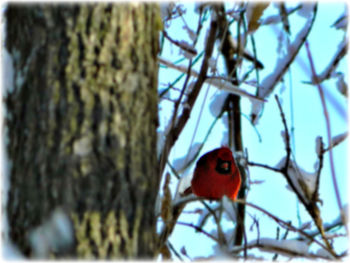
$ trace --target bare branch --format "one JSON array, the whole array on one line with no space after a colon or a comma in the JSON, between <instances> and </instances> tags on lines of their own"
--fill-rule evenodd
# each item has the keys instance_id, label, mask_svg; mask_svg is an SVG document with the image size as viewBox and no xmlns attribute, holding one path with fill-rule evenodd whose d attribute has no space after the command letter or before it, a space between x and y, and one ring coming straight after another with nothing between
<instances>
[{"instance_id":1,"label":"bare branch","mask_svg":"<svg viewBox=\"0 0 350 263\"><path fill-rule=\"evenodd\" d=\"M283 167L282 172L286 174L287 178L288 171L287 173L290 159L291 152L290 139L289 132L287 124L284 113L283 111L277 95L275 95L275 98L279 109L283 124L285 132L285 137L286 143L285 141L286 153L286 160L284 168Z\"/></svg>"},{"instance_id":2,"label":"bare branch","mask_svg":"<svg viewBox=\"0 0 350 263\"><path fill-rule=\"evenodd\" d=\"M315 4L314 7L312 19L306 22L305 26L302 28L296 36L294 41L289 47L289 52L286 58L284 58L276 63L276 66L273 74L265 78L262 82L259 91L259 97L265 98L270 95L273 91L275 86L281 79L294 60L300 49L303 45L310 32L316 16L317 4Z\"/></svg>"},{"instance_id":3,"label":"bare branch","mask_svg":"<svg viewBox=\"0 0 350 263\"><path fill-rule=\"evenodd\" d=\"M214 47L217 25L216 19L212 19L208 36L206 42L205 50L205 54L202 63L199 75L194 86L192 90L188 96L186 103L189 107L184 108L182 114L178 117L174 127L172 128L166 136L165 144L162 151L160 158L160 163L159 167L160 177L162 173L163 173L168 156L172 147L175 143L190 116L193 106L204 82L206 77L209 64L208 61L210 58Z\"/></svg>"},{"instance_id":4,"label":"bare branch","mask_svg":"<svg viewBox=\"0 0 350 263\"><path fill-rule=\"evenodd\" d=\"M324 146L322 141L322 137L318 137L320 138L320 149L318 155L319 160L317 172L316 177L316 185L315 190L311 198L312 202L317 202L319 199L318 194L319 196L319 184L321 172L323 165L323 164Z\"/></svg>"},{"instance_id":5,"label":"bare branch","mask_svg":"<svg viewBox=\"0 0 350 263\"><path fill-rule=\"evenodd\" d=\"M186 226L193 228L197 231L204 234L208 237L214 241L219 243L219 240L215 237L209 233L205 231L200 227L198 227L195 225L190 223L182 222L178 222L175 224Z\"/></svg>"},{"instance_id":6,"label":"bare branch","mask_svg":"<svg viewBox=\"0 0 350 263\"><path fill-rule=\"evenodd\" d=\"M264 239L261 241L257 240L250 242L247 246L248 249L258 248L263 251L272 253L281 254L292 257L300 257L304 258L317 259L321 258L329 260L331 259L335 260L333 256L332 258L330 254L327 258L327 256L311 253L303 251L298 251L287 246L289 241L290 240L282 240L278 242L280 243L274 242L267 242L270 240L266 239ZM231 251L231 253L237 253L245 249L241 246L237 246L239 247L234 247ZM284 245L283 241L287 243L287 245ZM273 240L271 241L275 241L277 240Z\"/></svg>"},{"instance_id":7,"label":"bare branch","mask_svg":"<svg viewBox=\"0 0 350 263\"><path fill-rule=\"evenodd\" d=\"M178 253L171 243L172 242L167 241L169 242L167 244L170 249L180 260L180 261L184 261L180 254Z\"/></svg>"},{"instance_id":8,"label":"bare branch","mask_svg":"<svg viewBox=\"0 0 350 263\"><path fill-rule=\"evenodd\" d=\"M335 228L343 226L343 224L341 218L339 217L338 219L331 223L324 224L324 228L325 232L327 232ZM308 231L308 235L314 237L320 234L320 233L318 229L317 230L309 232ZM298 240L302 240L306 238L303 237L299 237Z\"/></svg>"},{"instance_id":9,"label":"bare branch","mask_svg":"<svg viewBox=\"0 0 350 263\"><path fill-rule=\"evenodd\" d=\"M338 64L341 59L347 54L348 48L348 41L344 41L340 43L340 46L332 59L328 65L321 74L318 75L317 78L313 78L312 84L317 84L322 82L327 79L331 77L332 72L334 71Z\"/></svg>"},{"instance_id":10,"label":"bare branch","mask_svg":"<svg viewBox=\"0 0 350 263\"><path fill-rule=\"evenodd\" d=\"M287 181L289 185L302 203L310 215L319 230L322 237L329 251L332 255L336 256L336 254L329 243L326 237L325 238L325 233L323 227L322 218L321 218L319 209L316 202L317 198L317 188L315 191L316 195L314 195L316 200L310 199L300 192L290 176L288 172L289 168L290 156L291 153L290 142L287 125L282 108L279 102L277 95L275 95L276 100L280 111L284 127L285 127L286 145L286 153L287 151L286 161L284 167L282 168L282 172Z\"/></svg>"},{"instance_id":11,"label":"bare branch","mask_svg":"<svg viewBox=\"0 0 350 263\"><path fill-rule=\"evenodd\" d=\"M343 133L333 137L331 143L328 147L324 149L324 152L326 152L338 145L346 139L348 135L348 132L344 132L346 133Z\"/></svg>"},{"instance_id":12,"label":"bare branch","mask_svg":"<svg viewBox=\"0 0 350 263\"><path fill-rule=\"evenodd\" d=\"M284 2L282 2L278 4L279 11L280 15L283 25L284 30L289 34L290 34L290 27L288 19L288 15L289 15Z\"/></svg>"},{"instance_id":13,"label":"bare branch","mask_svg":"<svg viewBox=\"0 0 350 263\"><path fill-rule=\"evenodd\" d=\"M253 162L249 162L248 160L247 164L251 166L255 166L263 168L276 172L282 173L282 170L278 168L272 167L268 165L257 163Z\"/></svg>"},{"instance_id":14,"label":"bare branch","mask_svg":"<svg viewBox=\"0 0 350 263\"><path fill-rule=\"evenodd\" d=\"M228 80L227 78L221 77L206 77L205 82L206 83L212 85L221 90L224 90L230 93L240 96L246 97L250 99L259 101L260 102L264 102L265 100L249 93L239 88L231 83L229 82L233 80ZM186 73L187 69L183 66L176 65L162 58L159 58L159 61L163 64L169 67L177 70L181 72ZM197 77L199 76L199 73L194 70L191 70L190 73L192 76Z\"/></svg>"},{"instance_id":15,"label":"bare branch","mask_svg":"<svg viewBox=\"0 0 350 263\"><path fill-rule=\"evenodd\" d=\"M276 24L280 22L281 22L282 18L280 14L276 15L272 15L267 17L263 19L260 23L261 26L266 25ZM299 10L302 6L300 3L298 6L291 8L287 10L286 11L286 15L288 15L288 16L292 14L296 11Z\"/></svg>"},{"instance_id":16,"label":"bare branch","mask_svg":"<svg viewBox=\"0 0 350 263\"><path fill-rule=\"evenodd\" d=\"M167 38L170 42L174 44L186 52L190 53L192 56L196 56L197 55L197 51L191 46L184 42L179 41L171 39L170 37L165 30L163 30L163 34L165 38Z\"/></svg>"},{"instance_id":17,"label":"bare branch","mask_svg":"<svg viewBox=\"0 0 350 263\"><path fill-rule=\"evenodd\" d=\"M317 86L321 100L322 105L326 124L327 130L328 143L330 146L329 154L330 160L331 172L333 184L333 186L339 210L344 226L345 226L346 226L346 222L345 215L342 209L342 203L340 195L336 177L334 163L332 147L332 142L331 129L329 116L323 91L322 87L321 86L317 80L317 77L314 65L312 56L310 51L308 42L306 42L306 48L309 61L311 69L312 77L312 79L316 79ZM348 229L345 227L346 230L348 234Z\"/></svg>"},{"instance_id":18,"label":"bare branch","mask_svg":"<svg viewBox=\"0 0 350 263\"><path fill-rule=\"evenodd\" d=\"M311 241L316 243L321 247L331 253L334 257L338 257L335 252L331 248L327 246L327 247L306 232L299 228L295 227L290 223L286 222L264 209L254 204L245 201L240 199L236 199L235 202L240 203L245 205L256 209L260 211L268 216L272 219L278 224L284 228L288 229L294 232L298 232L299 233Z\"/></svg>"}]
</instances>

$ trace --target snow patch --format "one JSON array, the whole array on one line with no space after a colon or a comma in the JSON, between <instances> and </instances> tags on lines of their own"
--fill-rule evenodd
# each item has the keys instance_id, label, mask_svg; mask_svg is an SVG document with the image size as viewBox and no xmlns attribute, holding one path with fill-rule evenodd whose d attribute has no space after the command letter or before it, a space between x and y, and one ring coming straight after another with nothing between
<instances>
[{"instance_id":1,"label":"snow patch","mask_svg":"<svg viewBox=\"0 0 350 263\"><path fill-rule=\"evenodd\" d=\"M77 155L81 157L87 156L91 151L92 149L92 144L90 139L89 136L85 136L75 141L73 147L73 152Z\"/></svg>"},{"instance_id":2,"label":"snow patch","mask_svg":"<svg viewBox=\"0 0 350 263\"><path fill-rule=\"evenodd\" d=\"M236 210L234 205L232 201L227 196L223 196L222 201L223 208L225 213L225 215L227 215L229 220L235 222L237 221Z\"/></svg>"},{"instance_id":3,"label":"snow patch","mask_svg":"<svg viewBox=\"0 0 350 263\"><path fill-rule=\"evenodd\" d=\"M189 174L184 174L180 179L177 188L176 195L175 199L177 199L178 195L179 195L183 194L186 189L190 187L191 187L191 182L193 175L192 173L187 173Z\"/></svg>"},{"instance_id":4,"label":"snow patch","mask_svg":"<svg viewBox=\"0 0 350 263\"><path fill-rule=\"evenodd\" d=\"M253 123L255 125L257 125L260 119L260 114L263 108L263 103L260 101L252 101L251 107L251 111L250 115Z\"/></svg>"},{"instance_id":5,"label":"snow patch","mask_svg":"<svg viewBox=\"0 0 350 263\"><path fill-rule=\"evenodd\" d=\"M24 260L26 259L22 253L19 250L12 242L3 240L2 247L2 255L3 259L8 260Z\"/></svg>"},{"instance_id":6,"label":"snow patch","mask_svg":"<svg viewBox=\"0 0 350 263\"><path fill-rule=\"evenodd\" d=\"M220 90L226 91L229 93L250 99L252 101L264 102L264 99L255 96L239 88L237 87L239 86L234 85L230 82L227 80L215 78L207 78L205 81L207 84L212 85L219 89Z\"/></svg>"},{"instance_id":7,"label":"snow patch","mask_svg":"<svg viewBox=\"0 0 350 263\"><path fill-rule=\"evenodd\" d=\"M196 41L195 40L197 36L195 32L187 26L185 25L181 28L185 29L189 37L192 41Z\"/></svg>"},{"instance_id":8,"label":"snow patch","mask_svg":"<svg viewBox=\"0 0 350 263\"><path fill-rule=\"evenodd\" d=\"M292 63L292 62L296 56L296 52L301 46L304 41L305 37L308 33L312 24L313 20L310 18L304 25L302 29L298 33L295 38L293 42L289 45L287 50L289 51L286 56L280 57L277 61L274 69L271 74L266 77L261 83L259 90L259 98L265 98L271 94L273 90L275 85L277 84L284 74L286 70L288 65ZM311 5L312 8L315 5Z\"/></svg>"},{"instance_id":9,"label":"snow patch","mask_svg":"<svg viewBox=\"0 0 350 263\"><path fill-rule=\"evenodd\" d=\"M186 41L182 40L179 43L182 48L180 50L180 55L184 55L187 59L191 59L192 58L197 54L196 50L192 47L193 46Z\"/></svg>"},{"instance_id":10,"label":"snow patch","mask_svg":"<svg viewBox=\"0 0 350 263\"><path fill-rule=\"evenodd\" d=\"M3 45L3 56L2 65L3 73L2 71L3 81L3 86L4 92L3 91L4 96L6 93L12 93L14 90L14 69L13 60L11 55Z\"/></svg>"},{"instance_id":11,"label":"snow patch","mask_svg":"<svg viewBox=\"0 0 350 263\"><path fill-rule=\"evenodd\" d=\"M159 157L161 154L164 146L165 140L165 135L163 130L159 130L158 132L157 130L157 156Z\"/></svg>"},{"instance_id":12,"label":"snow patch","mask_svg":"<svg viewBox=\"0 0 350 263\"><path fill-rule=\"evenodd\" d=\"M217 59L212 57L208 60L208 65L211 73L213 73L217 72Z\"/></svg>"},{"instance_id":13,"label":"snow patch","mask_svg":"<svg viewBox=\"0 0 350 263\"><path fill-rule=\"evenodd\" d=\"M318 156L322 155L321 154L321 152L323 147L322 138L321 136L317 136L315 140L316 150L317 157Z\"/></svg>"},{"instance_id":14,"label":"snow patch","mask_svg":"<svg viewBox=\"0 0 350 263\"><path fill-rule=\"evenodd\" d=\"M187 169L189 164L189 162L193 161L200 148L202 145L202 143L194 143L187 154L185 156L178 158L173 161L173 167L179 172L181 172Z\"/></svg>"},{"instance_id":15,"label":"snow patch","mask_svg":"<svg viewBox=\"0 0 350 263\"><path fill-rule=\"evenodd\" d=\"M297 14L304 18L309 19L313 11L314 5L315 4L307 3L303 3L301 8L297 11Z\"/></svg>"},{"instance_id":16,"label":"snow patch","mask_svg":"<svg viewBox=\"0 0 350 263\"><path fill-rule=\"evenodd\" d=\"M307 172L297 165L295 161L291 160L290 159L288 166L287 172L290 179L297 192L303 197L304 201L309 202L312 197L312 196L317 189L316 188L317 172ZM286 157L283 157L279 163L276 166L277 169L281 169L285 166L286 162Z\"/></svg>"},{"instance_id":17,"label":"snow patch","mask_svg":"<svg viewBox=\"0 0 350 263\"><path fill-rule=\"evenodd\" d=\"M323 248L319 248L316 253L317 255L321 257L330 259L334 259L333 255L330 252Z\"/></svg>"},{"instance_id":18,"label":"snow patch","mask_svg":"<svg viewBox=\"0 0 350 263\"><path fill-rule=\"evenodd\" d=\"M337 89L342 95L347 96L348 92L348 87L344 79L344 74L339 74L337 79L336 84Z\"/></svg>"},{"instance_id":19,"label":"snow patch","mask_svg":"<svg viewBox=\"0 0 350 263\"><path fill-rule=\"evenodd\" d=\"M73 244L74 240L73 230L73 226L67 214L61 209L57 207L57 209L53 211L50 218L45 222L41 225L30 231L29 236L29 242L31 246L33 253L34 257L43 259L49 257L50 252L61 252L66 250Z\"/></svg>"},{"instance_id":20,"label":"snow patch","mask_svg":"<svg viewBox=\"0 0 350 263\"><path fill-rule=\"evenodd\" d=\"M221 113L224 103L226 99L229 94L229 93L225 91L221 91L217 93L216 93L215 97L214 95L210 103L209 107L211 114L215 117L219 116L220 112Z\"/></svg>"},{"instance_id":21,"label":"snow patch","mask_svg":"<svg viewBox=\"0 0 350 263\"><path fill-rule=\"evenodd\" d=\"M163 21L171 17L172 11L175 6L175 3L173 2L161 2L160 5L160 9L161 17Z\"/></svg>"},{"instance_id":22,"label":"snow patch","mask_svg":"<svg viewBox=\"0 0 350 263\"><path fill-rule=\"evenodd\" d=\"M224 114L221 119L224 127L225 127L222 132L222 136L221 145L229 145L229 131L228 126L229 128L228 123L228 115L226 114Z\"/></svg>"},{"instance_id":23,"label":"snow patch","mask_svg":"<svg viewBox=\"0 0 350 263\"><path fill-rule=\"evenodd\" d=\"M307 255L308 253L309 246L307 242L303 241L293 240L278 240L270 238L262 238L260 239L253 242L255 242L259 244L259 249L267 251L276 252L277 249L280 254L286 254L284 255L290 256L290 252L298 254ZM285 253L282 252L285 251Z\"/></svg>"},{"instance_id":24,"label":"snow patch","mask_svg":"<svg viewBox=\"0 0 350 263\"><path fill-rule=\"evenodd\" d=\"M333 137L332 140L332 145L336 145L343 141L347 136L348 135L346 131L345 133L340 134Z\"/></svg>"}]
</instances>

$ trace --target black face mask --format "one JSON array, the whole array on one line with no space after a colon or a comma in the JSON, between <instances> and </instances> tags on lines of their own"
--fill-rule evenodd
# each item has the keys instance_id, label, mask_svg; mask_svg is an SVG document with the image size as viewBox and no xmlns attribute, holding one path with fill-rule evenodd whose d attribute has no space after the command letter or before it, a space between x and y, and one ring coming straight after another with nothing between
<instances>
[{"instance_id":1,"label":"black face mask","mask_svg":"<svg viewBox=\"0 0 350 263\"><path fill-rule=\"evenodd\" d=\"M219 173L225 175L230 173L231 171L231 162L229 161L223 160L219 158L218 157L217 164L215 170Z\"/></svg>"}]
</instances>

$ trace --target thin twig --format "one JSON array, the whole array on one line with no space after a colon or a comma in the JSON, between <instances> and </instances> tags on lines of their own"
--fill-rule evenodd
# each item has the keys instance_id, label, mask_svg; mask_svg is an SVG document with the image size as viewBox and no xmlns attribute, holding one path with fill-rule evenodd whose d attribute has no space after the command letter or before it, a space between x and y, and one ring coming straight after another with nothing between
<instances>
[{"instance_id":1,"label":"thin twig","mask_svg":"<svg viewBox=\"0 0 350 263\"><path fill-rule=\"evenodd\" d=\"M287 222L274 215L263 208L251 203L241 199L237 199L233 202L242 204L242 205L251 207L261 212L269 217L274 220L277 224L286 229L295 232L299 233L307 239L313 242L314 242L324 249L331 253L334 257L338 257L334 252L319 241L313 237L317 235L317 233L310 233L306 232L303 230L293 226L290 222ZM204 198L199 198L194 196L191 198L183 198L184 202L179 203L180 207L190 202L201 200L204 200ZM339 225L337 221L336 225L328 226L324 228L328 230L334 228L334 227ZM215 212L211 209L210 209L212 214L215 215ZM206 206L208 210L208 206L206 205ZM216 241L219 241L216 239L215 237Z\"/></svg>"},{"instance_id":2,"label":"thin twig","mask_svg":"<svg viewBox=\"0 0 350 263\"><path fill-rule=\"evenodd\" d=\"M327 232L335 228L343 226L342 220L339 217L338 220L336 220L333 222L329 224L324 224L324 230ZM313 231L308 232L308 235L314 237L320 234L319 230L318 229ZM304 240L303 236L296 239L299 240Z\"/></svg>"},{"instance_id":3,"label":"thin twig","mask_svg":"<svg viewBox=\"0 0 350 263\"><path fill-rule=\"evenodd\" d=\"M337 203L340 213L344 226L346 226L346 221L344 212L342 208L342 203L340 195L336 177L334 163L332 147L332 143L331 128L329 114L327 108L323 90L320 84L317 80L317 75L315 69L313 60L309 46L308 42L306 41L305 45L311 69L312 77L314 79L316 79L317 86L319 93L323 109L326 125L327 131L328 143L330 146L329 155L330 161L330 165L332 178L334 191L336 196ZM346 230L348 235L349 235L347 227L345 227Z\"/></svg>"},{"instance_id":4,"label":"thin twig","mask_svg":"<svg viewBox=\"0 0 350 263\"><path fill-rule=\"evenodd\" d=\"M317 254L311 253L303 253L303 251L300 251L294 250L285 246L279 246L271 244L267 244L256 242L248 244L247 247L249 249L258 248L264 251L274 253L286 254L292 257L300 257L307 258L318 259L322 258L327 260L334 259L329 257ZM235 254L243 250L245 248L241 247L234 247L231 251L231 253L235 253Z\"/></svg>"},{"instance_id":5,"label":"thin twig","mask_svg":"<svg viewBox=\"0 0 350 263\"><path fill-rule=\"evenodd\" d=\"M203 200L201 200L201 202L206 208L210 213L212 215L213 215L215 221L217 226L218 234L218 244L221 245L226 245L226 241L221 227L220 220L217 216L214 210Z\"/></svg>"},{"instance_id":6,"label":"thin twig","mask_svg":"<svg viewBox=\"0 0 350 263\"><path fill-rule=\"evenodd\" d=\"M341 47L339 48L330 62L323 72L316 77L318 78L313 78L313 84L317 84L322 82L327 79L331 77L332 73L337 66L340 60L347 54L348 48L348 41L344 41L341 43Z\"/></svg>"},{"instance_id":7,"label":"thin twig","mask_svg":"<svg viewBox=\"0 0 350 263\"><path fill-rule=\"evenodd\" d=\"M288 13L284 2L282 2L278 4L279 13L280 15L283 26L284 29L287 34L290 35L290 27L288 19Z\"/></svg>"},{"instance_id":8,"label":"thin twig","mask_svg":"<svg viewBox=\"0 0 350 263\"><path fill-rule=\"evenodd\" d=\"M319 185L321 172L323 165L324 149L323 140L322 142L322 137L320 137L320 145L321 149L319 151L319 155L318 153L319 162L316 177L316 181L315 186L316 184L315 190L311 198L311 199L313 202L317 202L319 198L318 196L319 190Z\"/></svg>"},{"instance_id":9,"label":"thin twig","mask_svg":"<svg viewBox=\"0 0 350 263\"><path fill-rule=\"evenodd\" d=\"M247 164L250 166L255 166L263 168L276 172L282 173L282 170L274 167L272 167L268 165L257 163L248 161Z\"/></svg>"},{"instance_id":10,"label":"thin twig","mask_svg":"<svg viewBox=\"0 0 350 263\"><path fill-rule=\"evenodd\" d=\"M316 243L324 249L331 253L334 257L338 257L337 256L332 249L329 248L317 240L306 232L293 226L291 223L288 223L281 219L264 209L254 204L245 201L240 199L236 199L235 202L240 203L245 205L256 209L265 214L271 218L278 224L284 228L291 230L291 231L300 233L308 239Z\"/></svg>"},{"instance_id":11,"label":"thin twig","mask_svg":"<svg viewBox=\"0 0 350 263\"><path fill-rule=\"evenodd\" d=\"M192 59L190 59L188 67L185 81L179 97L177 101L176 103L175 101L173 113L170 123L170 127L169 131L172 132L177 124L177 112L179 108L181 100L184 95L185 91L188 86L187 86L190 76L191 69L192 65ZM160 157L160 163L164 170L165 164L168 158L162 154ZM167 135L164 146L163 152L164 154L164 149L167 147L168 137L169 134L167 134ZM163 172L163 170L160 175L160 177Z\"/></svg>"},{"instance_id":12,"label":"thin twig","mask_svg":"<svg viewBox=\"0 0 350 263\"><path fill-rule=\"evenodd\" d=\"M206 89L205 93L199 113L197 117L196 123L194 126L192 137L189 145L188 152L185 158L185 163L188 159L190 154L190 151L196 136L200 121L201 121L204 108L205 103L207 99L210 87L210 85L208 85ZM204 141L202 144L203 147L204 143Z\"/></svg>"},{"instance_id":13,"label":"thin twig","mask_svg":"<svg viewBox=\"0 0 350 263\"><path fill-rule=\"evenodd\" d=\"M221 90L224 90L233 94L249 98L249 99L256 100L260 102L265 102L265 100L260 98L241 89L240 89L231 83L229 82L233 80L230 77L226 78L220 77L206 76L204 82L213 86ZM162 58L158 58L159 62L169 67L177 70L183 73L187 72L187 68L184 68L186 67L180 65L176 65ZM198 77L200 73L196 72L195 70L191 70L190 74L195 77Z\"/></svg>"},{"instance_id":14,"label":"thin twig","mask_svg":"<svg viewBox=\"0 0 350 263\"><path fill-rule=\"evenodd\" d=\"M176 67L181 67L182 69L183 70L178 70L182 72L170 85L169 83L169 87L161 91L159 95L159 98L161 98L172 88L174 88L175 84L181 80L186 74L188 72L188 68L184 66L175 66L183 60L187 59L183 57L183 58L180 59L174 62L175 63L168 62L168 64L164 63L163 64L165 65L163 66L172 67L168 65L173 65ZM192 66L193 67L199 60L202 56L203 56L204 52L203 50L197 57L193 59ZM191 74L193 71L194 70L191 70ZM162 64L162 61L160 61L161 62ZM159 65L162 66L161 64ZM179 90L178 88L177 90Z\"/></svg>"},{"instance_id":15,"label":"thin twig","mask_svg":"<svg viewBox=\"0 0 350 263\"><path fill-rule=\"evenodd\" d=\"M326 152L338 145L346 139L348 135L348 132L346 132L340 135L334 137L336 137L341 136L341 138L337 140L334 140L334 138L332 140L331 146L330 144L326 149L325 147L324 152Z\"/></svg>"},{"instance_id":16,"label":"thin twig","mask_svg":"<svg viewBox=\"0 0 350 263\"><path fill-rule=\"evenodd\" d=\"M202 63L199 75L193 88L188 97L186 102L188 107L184 108L182 114L179 116L175 125L169 132L166 136L165 143L160 157L159 172L159 178L163 173L168 156L172 147L175 143L183 129L189 118L195 102L199 93L204 82L206 77L209 64L209 59L213 51L215 40L217 25L216 20L212 19L208 36L205 48L205 54Z\"/></svg>"},{"instance_id":17,"label":"thin twig","mask_svg":"<svg viewBox=\"0 0 350 263\"><path fill-rule=\"evenodd\" d=\"M290 143L290 139L289 132L285 116L281 105L277 95L275 95L275 98L279 109L283 124L285 132L285 137L286 143L285 141L286 153L286 161L283 169L286 175L287 178L288 176L288 168L290 160L291 150Z\"/></svg>"},{"instance_id":18,"label":"thin twig","mask_svg":"<svg viewBox=\"0 0 350 263\"><path fill-rule=\"evenodd\" d=\"M192 56L196 56L197 55L197 51L191 46L185 43L186 42L182 42L175 40L174 40L169 36L165 30L163 30L163 34L165 38L166 38L172 43L177 46L181 49L185 51L186 52L190 53Z\"/></svg>"},{"instance_id":19,"label":"thin twig","mask_svg":"<svg viewBox=\"0 0 350 263\"><path fill-rule=\"evenodd\" d=\"M223 109L220 113L214 120L211 124L204 138L197 151L193 156L192 159L187 162L179 172L186 170L194 161L198 159L198 157L206 142L214 127L217 122L222 116L224 112Z\"/></svg>"},{"instance_id":20,"label":"thin twig","mask_svg":"<svg viewBox=\"0 0 350 263\"><path fill-rule=\"evenodd\" d=\"M289 47L293 47L293 51L288 53L285 59L279 62L276 66L276 72L271 76L267 76L261 83L261 87L264 87L259 89L259 97L265 98L271 94L277 85L276 85L281 79L296 57L308 36L310 32L316 17L317 8L317 4L314 4L313 14L311 20L306 22L304 26L299 32L295 38L294 42Z\"/></svg>"},{"instance_id":21,"label":"thin twig","mask_svg":"<svg viewBox=\"0 0 350 263\"><path fill-rule=\"evenodd\" d=\"M209 233L203 230L202 228L195 225L191 223L181 222L177 221L179 222L176 222L177 225L181 225L190 227L195 229L195 230L204 234L208 237L214 241L219 243L219 240L215 237Z\"/></svg>"},{"instance_id":22,"label":"thin twig","mask_svg":"<svg viewBox=\"0 0 350 263\"><path fill-rule=\"evenodd\" d=\"M272 15L268 17L267 17L261 21L260 26L262 26L274 24L280 23L282 19L280 15ZM286 11L287 15L289 16L293 14L295 12L302 8L302 6L300 3L298 6L291 8L287 10Z\"/></svg>"},{"instance_id":23,"label":"thin twig","mask_svg":"<svg viewBox=\"0 0 350 263\"><path fill-rule=\"evenodd\" d=\"M291 150L290 145L290 139L287 125L285 117L277 95L274 96L276 100L281 114L282 120L285 130L286 146L286 150L287 154L285 164L282 170L283 174L285 177L289 185L302 203L310 215L314 222L318 228L323 239L327 247L329 252L331 252L334 257L336 254L332 248L326 237L324 232L322 220L319 209L315 200L310 200L303 196L301 192L298 191L297 186L293 182L292 178L289 175L288 171L290 159Z\"/></svg>"},{"instance_id":24,"label":"thin twig","mask_svg":"<svg viewBox=\"0 0 350 263\"><path fill-rule=\"evenodd\" d=\"M170 249L179 259L179 260L183 262L184 260L181 256L176 250L171 243L172 242L167 241L169 242L167 244Z\"/></svg>"},{"instance_id":25,"label":"thin twig","mask_svg":"<svg viewBox=\"0 0 350 263\"><path fill-rule=\"evenodd\" d=\"M220 47L219 49L224 58L226 70L229 78L233 78L232 84L238 86L238 72L237 74L238 65L237 61L239 56L234 56L240 49L240 38L238 41L238 45L234 44L233 39L228 27L229 25L226 17L225 6L221 3L217 8L218 28L218 33L217 38L220 42ZM241 120L240 97L232 94L230 94L226 99L225 103L228 114L229 138L229 145L236 151L243 151L243 145L241 125ZM234 240L234 245L239 245L243 242L245 231L245 206L238 204L237 209L237 223ZM246 173L243 168L241 171L241 185L238 197L244 199L246 195L246 191L247 187L246 182ZM241 18L242 20L243 13L241 13ZM239 30L237 30L239 38Z\"/></svg>"}]
</instances>

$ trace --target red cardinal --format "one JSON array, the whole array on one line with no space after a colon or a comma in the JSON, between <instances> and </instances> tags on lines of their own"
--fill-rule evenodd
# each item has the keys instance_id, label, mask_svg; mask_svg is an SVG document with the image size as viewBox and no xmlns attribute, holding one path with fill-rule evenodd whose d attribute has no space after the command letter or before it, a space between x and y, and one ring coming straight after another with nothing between
<instances>
[{"instance_id":1,"label":"red cardinal","mask_svg":"<svg viewBox=\"0 0 350 263\"><path fill-rule=\"evenodd\" d=\"M197 161L196 166L191 184L191 189L186 189L185 194L192 192L199 197L204 197L210 199L219 199L226 195L233 200L236 198L241 184L241 178L239 170L234 160L231 150L227 147L221 147L205 154Z\"/></svg>"}]
</instances>

